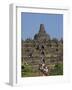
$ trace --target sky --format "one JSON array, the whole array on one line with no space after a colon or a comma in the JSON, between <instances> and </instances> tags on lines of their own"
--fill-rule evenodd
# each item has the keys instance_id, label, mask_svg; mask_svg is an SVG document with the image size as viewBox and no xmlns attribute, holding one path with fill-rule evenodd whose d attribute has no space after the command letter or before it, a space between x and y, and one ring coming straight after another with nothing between
<instances>
[{"instance_id":1,"label":"sky","mask_svg":"<svg viewBox=\"0 0 72 90\"><path fill-rule=\"evenodd\" d=\"M21 38L24 40L28 38L29 38L33 39L35 34L38 33L40 26L40 24L44 24L45 29L48 34L49 34L51 38L56 38L60 40L63 36L63 14L51 14L37 13L30 13L22 12L21 15Z\"/></svg>"}]
</instances>

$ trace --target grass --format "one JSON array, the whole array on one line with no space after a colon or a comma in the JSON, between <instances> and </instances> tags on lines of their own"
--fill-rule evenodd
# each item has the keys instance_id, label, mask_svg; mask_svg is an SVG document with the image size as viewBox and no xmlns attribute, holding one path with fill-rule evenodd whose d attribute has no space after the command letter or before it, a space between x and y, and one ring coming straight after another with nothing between
<instances>
[{"instance_id":1,"label":"grass","mask_svg":"<svg viewBox=\"0 0 72 90\"><path fill-rule=\"evenodd\" d=\"M21 70L21 76L24 77L28 77L39 76L39 72L38 71L33 69L31 65L22 65L21 68L22 72Z\"/></svg>"},{"instance_id":2,"label":"grass","mask_svg":"<svg viewBox=\"0 0 72 90\"><path fill-rule=\"evenodd\" d=\"M55 75L63 75L63 64L58 63L60 64L55 64L54 69L51 69L49 75L52 75L50 76Z\"/></svg>"},{"instance_id":3,"label":"grass","mask_svg":"<svg viewBox=\"0 0 72 90\"><path fill-rule=\"evenodd\" d=\"M33 65L25 65L27 64L21 66L21 76L24 77L29 77L42 76L43 74L38 70L34 70L36 69L31 66ZM52 76L59 75L63 75L63 64L61 63L57 64L55 64L53 69L50 69L49 74L47 75Z\"/></svg>"}]
</instances>

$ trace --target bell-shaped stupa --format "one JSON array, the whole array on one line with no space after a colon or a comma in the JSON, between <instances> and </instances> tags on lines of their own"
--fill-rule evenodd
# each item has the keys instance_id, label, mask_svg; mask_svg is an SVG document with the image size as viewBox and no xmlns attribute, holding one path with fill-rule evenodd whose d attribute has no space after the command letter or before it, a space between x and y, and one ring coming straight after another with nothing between
<instances>
[{"instance_id":1,"label":"bell-shaped stupa","mask_svg":"<svg viewBox=\"0 0 72 90\"><path fill-rule=\"evenodd\" d=\"M40 41L46 40L50 40L50 36L46 33L45 29L44 24L40 24L40 28L38 34L35 34L34 39Z\"/></svg>"}]
</instances>

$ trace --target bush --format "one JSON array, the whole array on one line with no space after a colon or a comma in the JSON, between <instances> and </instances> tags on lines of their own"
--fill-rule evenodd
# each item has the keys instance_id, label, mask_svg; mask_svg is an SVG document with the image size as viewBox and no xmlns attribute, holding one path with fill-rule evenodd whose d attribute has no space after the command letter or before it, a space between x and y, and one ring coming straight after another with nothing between
<instances>
[{"instance_id":1,"label":"bush","mask_svg":"<svg viewBox=\"0 0 72 90\"><path fill-rule=\"evenodd\" d=\"M24 65L23 67L23 64L21 68L23 72L32 72L32 67L29 65Z\"/></svg>"},{"instance_id":2,"label":"bush","mask_svg":"<svg viewBox=\"0 0 72 90\"><path fill-rule=\"evenodd\" d=\"M63 64L57 64L53 67L55 68L50 70L50 75L63 75Z\"/></svg>"},{"instance_id":3,"label":"bush","mask_svg":"<svg viewBox=\"0 0 72 90\"><path fill-rule=\"evenodd\" d=\"M21 71L22 77L25 76L31 76L31 75L33 71L32 67L29 65L22 65L21 67Z\"/></svg>"}]
</instances>

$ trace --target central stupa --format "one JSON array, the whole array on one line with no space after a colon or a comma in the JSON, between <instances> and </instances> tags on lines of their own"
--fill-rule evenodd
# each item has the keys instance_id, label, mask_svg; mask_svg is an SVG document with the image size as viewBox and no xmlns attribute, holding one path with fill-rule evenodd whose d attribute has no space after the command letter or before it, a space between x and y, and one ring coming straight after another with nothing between
<instances>
[{"instance_id":1,"label":"central stupa","mask_svg":"<svg viewBox=\"0 0 72 90\"><path fill-rule=\"evenodd\" d=\"M40 28L38 33L36 35L35 33L34 39L40 41L46 40L50 40L50 36L46 33L45 29L44 24L40 24Z\"/></svg>"},{"instance_id":2,"label":"central stupa","mask_svg":"<svg viewBox=\"0 0 72 90\"><path fill-rule=\"evenodd\" d=\"M45 31L44 24L40 24L39 34L40 33L47 33Z\"/></svg>"}]
</instances>

